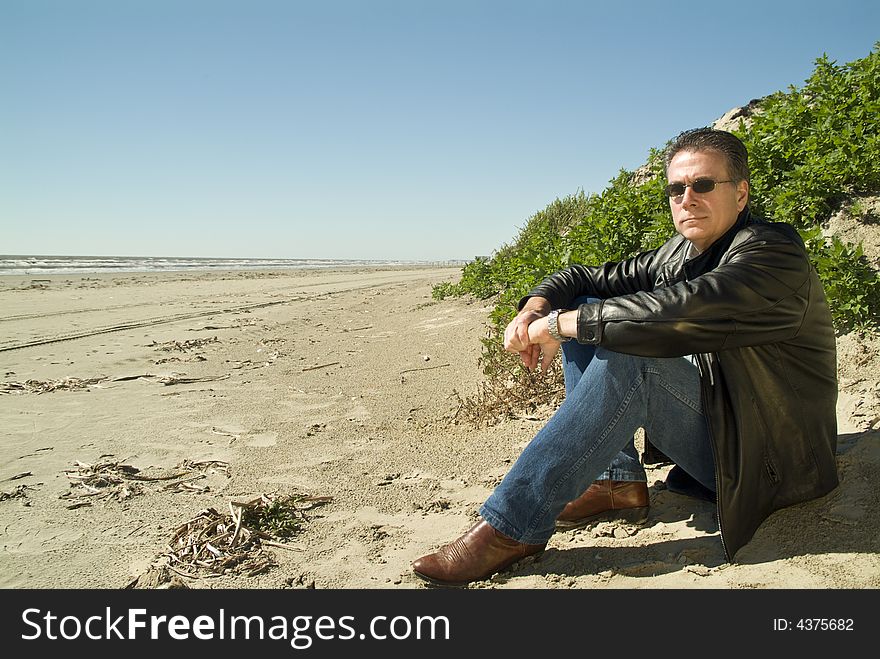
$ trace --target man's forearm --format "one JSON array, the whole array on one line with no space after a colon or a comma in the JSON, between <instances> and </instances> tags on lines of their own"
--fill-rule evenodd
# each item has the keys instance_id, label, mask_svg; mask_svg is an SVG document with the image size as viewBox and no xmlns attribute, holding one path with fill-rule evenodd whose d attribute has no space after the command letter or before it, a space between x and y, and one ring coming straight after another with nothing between
<instances>
[{"instance_id":1,"label":"man's forearm","mask_svg":"<svg viewBox=\"0 0 880 659\"><path fill-rule=\"evenodd\" d=\"M557 321L558 332L562 336L577 339L577 327L578 309L573 309L559 314Z\"/></svg>"},{"instance_id":2,"label":"man's forearm","mask_svg":"<svg viewBox=\"0 0 880 659\"><path fill-rule=\"evenodd\" d=\"M552 309L550 302L546 298L539 296L533 296L528 298L524 305L523 305L519 313L532 312L536 312L543 316L548 314Z\"/></svg>"}]
</instances>

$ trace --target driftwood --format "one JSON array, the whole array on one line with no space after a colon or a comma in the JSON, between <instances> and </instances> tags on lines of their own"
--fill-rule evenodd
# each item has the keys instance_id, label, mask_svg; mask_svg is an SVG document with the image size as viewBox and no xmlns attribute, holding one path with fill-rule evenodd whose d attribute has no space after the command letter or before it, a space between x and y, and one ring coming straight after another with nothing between
<instances>
[{"instance_id":1,"label":"driftwood","mask_svg":"<svg viewBox=\"0 0 880 659\"><path fill-rule=\"evenodd\" d=\"M206 338L199 338L182 341L171 341L160 343L154 341L148 346L164 351L173 351L187 352L195 348L198 348L211 343L219 342L218 336Z\"/></svg>"},{"instance_id":2,"label":"driftwood","mask_svg":"<svg viewBox=\"0 0 880 659\"><path fill-rule=\"evenodd\" d=\"M399 372L400 374L417 371L423 371L441 368L447 367L452 365L449 363L434 366L417 368L406 369Z\"/></svg>"},{"instance_id":3,"label":"driftwood","mask_svg":"<svg viewBox=\"0 0 880 659\"><path fill-rule=\"evenodd\" d=\"M180 384L185 384L229 379L230 375L226 374L219 376L193 377L181 377L176 375L159 377L156 379L165 386Z\"/></svg>"},{"instance_id":4,"label":"driftwood","mask_svg":"<svg viewBox=\"0 0 880 659\"><path fill-rule=\"evenodd\" d=\"M70 377L59 380L50 380L46 381L30 380L23 382L12 381L0 383L0 394L11 393L31 393L40 394L63 390L85 390L90 386L107 380L105 376L84 379ZM158 376L149 374L116 377L111 382L120 382L141 379L153 379L167 386L172 385L223 380L229 378L229 374L216 376L194 377L185 377L181 374L175 373L168 376Z\"/></svg>"},{"instance_id":5,"label":"driftwood","mask_svg":"<svg viewBox=\"0 0 880 659\"><path fill-rule=\"evenodd\" d=\"M310 371L320 369L339 364L338 360L337 362L333 362L325 364L310 367L306 367L302 368L302 372Z\"/></svg>"},{"instance_id":6,"label":"driftwood","mask_svg":"<svg viewBox=\"0 0 880 659\"><path fill-rule=\"evenodd\" d=\"M70 377L59 380L37 381L39 380L28 380L24 382L6 382L0 383L0 393L34 393L39 394L63 390L79 390L86 389L91 385L104 381L106 377L100 377L83 379Z\"/></svg>"},{"instance_id":7,"label":"driftwood","mask_svg":"<svg viewBox=\"0 0 880 659\"><path fill-rule=\"evenodd\" d=\"M306 511L329 502L333 498L304 495L281 497L263 494L253 500L242 502L228 502L229 513L221 513L213 508L203 509L194 517L176 528L170 540L152 568L128 584L125 588L156 588L171 580L172 574L190 579L213 578L233 574L244 574L249 577L257 576L278 565L268 547L299 550L297 546L284 541L296 534L307 519Z\"/></svg>"},{"instance_id":8,"label":"driftwood","mask_svg":"<svg viewBox=\"0 0 880 659\"><path fill-rule=\"evenodd\" d=\"M228 476L228 464L221 461L204 461L196 462L184 459L171 474L152 475L143 473L136 467L114 461L105 461L92 464L76 461L75 468L63 471L71 482L71 489L60 497L67 499L80 499L88 497L112 500L123 500L144 493L144 484L161 482L161 490L183 492L190 491L205 492L210 489L206 486L195 485L192 481L205 478L208 470L220 471ZM78 503L68 506L68 509L74 509L86 504Z\"/></svg>"},{"instance_id":9,"label":"driftwood","mask_svg":"<svg viewBox=\"0 0 880 659\"><path fill-rule=\"evenodd\" d=\"M166 386L171 385L222 380L230 378L229 374L217 376L195 377L183 377L181 374L175 373L169 376L158 376L150 374L144 374L128 376L123 376L113 379L114 382L135 380L140 379L154 379Z\"/></svg>"},{"instance_id":10,"label":"driftwood","mask_svg":"<svg viewBox=\"0 0 880 659\"><path fill-rule=\"evenodd\" d=\"M34 475L29 471L23 472L2 480L3 482L16 480Z\"/></svg>"},{"instance_id":11,"label":"driftwood","mask_svg":"<svg viewBox=\"0 0 880 659\"><path fill-rule=\"evenodd\" d=\"M23 484L15 487L12 491L6 492L0 492L0 501L19 498L28 499L27 490L35 490L36 488L29 485Z\"/></svg>"}]
</instances>

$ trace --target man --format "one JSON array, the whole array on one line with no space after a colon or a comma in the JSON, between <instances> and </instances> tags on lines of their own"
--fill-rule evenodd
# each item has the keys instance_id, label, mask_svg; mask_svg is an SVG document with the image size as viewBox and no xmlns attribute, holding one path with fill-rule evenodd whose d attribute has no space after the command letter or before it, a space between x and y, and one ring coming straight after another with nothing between
<instances>
[{"instance_id":1,"label":"man","mask_svg":"<svg viewBox=\"0 0 880 659\"><path fill-rule=\"evenodd\" d=\"M667 193L677 235L661 247L618 263L596 267L574 266L548 277L520 302L520 311L505 331L505 349L519 353L527 368L547 367L562 345L567 394L564 403L526 448L481 509L482 520L460 538L412 564L415 574L436 585L459 586L485 578L525 557L540 555L553 532L617 515L643 519L649 505L645 477L632 444L633 431L643 426L652 443L706 491L715 494L723 550L730 561L772 511L826 494L836 487L836 348L829 310L819 281L797 233L787 224L766 222L749 214L749 176L746 147L732 134L707 128L684 132L671 143L666 152Z\"/></svg>"}]
</instances>

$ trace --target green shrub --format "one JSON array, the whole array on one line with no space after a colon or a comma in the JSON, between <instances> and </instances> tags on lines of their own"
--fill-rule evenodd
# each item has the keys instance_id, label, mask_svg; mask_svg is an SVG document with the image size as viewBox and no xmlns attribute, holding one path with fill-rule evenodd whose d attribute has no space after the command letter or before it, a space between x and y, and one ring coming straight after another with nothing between
<instances>
[{"instance_id":1,"label":"green shrub","mask_svg":"<svg viewBox=\"0 0 880 659\"><path fill-rule=\"evenodd\" d=\"M862 251L861 245L854 246L842 242L835 236L825 239L819 226L800 232L806 244L813 263L823 284L827 298L835 303L830 304L833 319L836 327L861 330L876 329L880 321L880 274L872 268Z\"/></svg>"},{"instance_id":2,"label":"green shrub","mask_svg":"<svg viewBox=\"0 0 880 659\"><path fill-rule=\"evenodd\" d=\"M877 191L880 187L880 53L880 43L869 56L840 67L824 57L817 60L815 70L801 90L791 87L788 93L779 92L762 101L761 110L748 128L735 131L744 141L749 151L752 173L753 207L759 214L789 222L799 229L805 229L822 221L848 195Z\"/></svg>"},{"instance_id":3,"label":"green shrub","mask_svg":"<svg viewBox=\"0 0 880 659\"><path fill-rule=\"evenodd\" d=\"M741 123L738 133L749 149L752 181L751 208L760 216L788 222L803 232L817 227L848 195L876 193L880 186L880 42L868 57L840 66L823 56L802 89L792 88L764 99L748 127ZM573 263L597 264L620 260L660 245L674 233L663 188L665 178L661 150L651 149L648 160L650 179L634 186L632 173L621 170L602 193L587 196L582 192L554 201L527 221L513 244L503 246L489 258L479 258L464 267L459 283L440 283L432 292L436 299L469 294L482 299L498 296L491 318L495 326L503 327L515 312L518 301L542 278ZM826 287L838 331L845 331L855 326L876 325L879 311L868 264L831 268L828 249L842 255L855 255L857 247L836 242L830 247L811 239L808 244L813 260Z\"/></svg>"},{"instance_id":4,"label":"green shrub","mask_svg":"<svg viewBox=\"0 0 880 659\"><path fill-rule=\"evenodd\" d=\"M752 211L771 220L788 222L800 231L826 292L837 332L844 332L854 328L876 330L880 324L880 277L861 252L861 247L822 237L820 224L851 195L877 194L880 186L880 41L866 58L841 66L823 56L817 60L814 72L801 89L793 87L762 100L749 125L742 122L735 132L746 144L750 155ZM484 340L482 363L487 378L506 379L507 390L511 386L536 386L537 381L523 376L514 356L505 354L500 347L504 327L516 313L517 303L540 279L573 263L594 264L617 261L659 246L675 232L664 192L665 178L662 150L650 150L646 176L634 183L634 174L621 170L601 194L586 195L582 192L554 201L527 221L512 244L502 246L489 258L479 258L464 267L459 283L441 283L432 291L435 299L469 294L484 300L495 296L490 338ZM505 392L505 387L492 385L481 394L484 405L486 390ZM543 383L543 390L558 391L558 383Z\"/></svg>"}]
</instances>

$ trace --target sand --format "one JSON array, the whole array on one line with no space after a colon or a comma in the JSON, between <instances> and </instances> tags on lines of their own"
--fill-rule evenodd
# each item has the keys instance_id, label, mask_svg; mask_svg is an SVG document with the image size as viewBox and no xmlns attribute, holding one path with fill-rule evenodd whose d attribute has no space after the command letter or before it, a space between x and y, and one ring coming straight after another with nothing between
<instances>
[{"instance_id":1,"label":"sand","mask_svg":"<svg viewBox=\"0 0 880 659\"><path fill-rule=\"evenodd\" d=\"M476 519L477 509L551 411L482 429L455 422L456 394L472 395L482 377L477 361L490 307L473 299L433 301L431 285L459 277L457 268L402 267L272 272L130 274L0 278L0 586L7 588L123 588L154 566L176 528L207 508L226 511L230 501L296 494L332 497L332 502L312 509L288 548L271 549L276 565L252 576L236 572L215 578L182 579L189 588L426 588L410 571L410 561L459 535ZM724 559L712 505L671 493L662 486L668 467L649 470L652 512L642 526L608 523L553 537L541 562L522 565L471 587L500 589L579 588L880 588L880 524L877 479L880 468L880 397L877 340L852 334L840 337L839 463L842 485L828 496L775 513L730 565ZM130 465L147 474L177 474L185 460L213 466L193 473L196 488L162 489L166 481L148 481L115 496L72 497L70 469L104 460Z\"/></svg>"}]
</instances>

